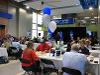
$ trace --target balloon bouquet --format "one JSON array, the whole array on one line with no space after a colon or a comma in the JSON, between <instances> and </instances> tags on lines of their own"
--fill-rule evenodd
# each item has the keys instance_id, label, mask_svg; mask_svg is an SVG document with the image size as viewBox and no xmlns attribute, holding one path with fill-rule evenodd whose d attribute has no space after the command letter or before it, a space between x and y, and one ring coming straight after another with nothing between
<instances>
[{"instance_id":1,"label":"balloon bouquet","mask_svg":"<svg viewBox=\"0 0 100 75\"><path fill-rule=\"evenodd\" d=\"M45 9L44 7L42 11L43 13L43 24L47 29L49 36L49 40L52 36L52 35L56 29L57 27L56 23L57 22L53 21L50 20L51 10L49 7L45 7Z\"/></svg>"}]
</instances>

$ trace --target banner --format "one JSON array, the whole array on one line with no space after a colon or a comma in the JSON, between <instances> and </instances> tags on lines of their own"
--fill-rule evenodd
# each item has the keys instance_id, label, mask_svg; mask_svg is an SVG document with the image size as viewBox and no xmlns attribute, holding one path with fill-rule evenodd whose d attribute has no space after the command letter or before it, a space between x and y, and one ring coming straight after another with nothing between
<instances>
[{"instance_id":1,"label":"banner","mask_svg":"<svg viewBox=\"0 0 100 75\"><path fill-rule=\"evenodd\" d=\"M0 12L0 17L8 19L12 19L13 15L8 13Z\"/></svg>"},{"instance_id":2,"label":"banner","mask_svg":"<svg viewBox=\"0 0 100 75\"><path fill-rule=\"evenodd\" d=\"M54 21L58 24L56 25L61 25L70 24L74 24L75 22L76 21L72 18L70 19L55 19L52 21Z\"/></svg>"}]
</instances>

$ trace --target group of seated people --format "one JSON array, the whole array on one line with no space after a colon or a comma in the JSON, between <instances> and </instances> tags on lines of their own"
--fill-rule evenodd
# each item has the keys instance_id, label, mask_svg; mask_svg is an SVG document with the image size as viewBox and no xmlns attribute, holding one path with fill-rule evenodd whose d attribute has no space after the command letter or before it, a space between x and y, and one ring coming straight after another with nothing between
<instances>
[{"instance_id":1,"label":"group of seated people","mask_svg":"<svg viewBox=\"0 0 100 75\"><path fill-rule=\"evenodd\" d=\"M72 46L71 44L71 51L69 52L65 52L63 56L63 62L62 60L63 64L63 67L65 67L78 70L83 74L81 75L85 75L85 70L87 69L86 66L89 62L88 63L87 57L83 54L77 52L79 52L79 48L77 44L75 42ZM41 66L38 65L37 67L35 63L37 61L39 61L39 57L38 57L33 49L33 44L34 43L30 42L27 44L27 48L22 52L22 54L21 58L25 59L31 62L29 63L31 64L22 63L22 67L24 68L28 68L29 70L33 71L39 67ZM65 73L64 73L64 75L70 75ZM89 71L93 72L91 71L92 69L92 67L91 68ZM91 74L96 75L94 73Z\"/></svg>"},{"instance_id":2,"label":"group of seated people","mask_svg":"<svg viewBox=\"0 0 100 75\"><path fill-rule=\"evenodd\" d=\"M89 39L83 39L79 40L79 42L72 41L70 44L70 51L66 51L63 56L63 67L65 67L78 70L83 74L81 75L85 75L85 69L87 64L89 64L88 60L87 59L86 55L87 55L91 54L89 52L88 46L89 47L91 42L90 41ZM46 53L53 50L50 48L53 47L49 45L45 39L44 41L40 43L36 49L37 50L33 50L33 46L34 46L32 41L28 42L27 47L22 53L21 59L22 58L26 59L30 61L30 64L26 64L22 63L22 67L32 67L32 70L34 70L34 66L33 68L35 61L38 61L39 59L40 58L36 55L35 51L37 51L46 52ZM92 75L95 75L92 70L92 66L91 69L89 67L90 70L88 71L91 71ZM64 73L64 75L68 75L70 74Z\"/></svg>"},{"instance_id":3,"label":"group of seated people","mask_svg":"<svg viewBox=\"0 0 100 75\"><path fill-rule=\"evenodd\" d=\"M70 51L71 49L71 45L75 43L77 44L80 50L78 51L83 54L88 55L90 54L89 51L91 48L92 50L91 41L87 38L85 39L75 40L77 41L74 40L70 42L68 42L67 46L68 44L67 49L67 51Z\"/></svg>"},{"instance_id":4,"label":"group of seated people","mask_svg":"<svg viewBox=\"0 0 100 75\"><path fill-rule=\"evenodd\" d=\"M63 56L63 66L66 67L79 70L82 74L83 75L85 75L85 69L84 71L86 63L88 63L88 61L85 55L89 55L90 53L89 54L89 50L91 47L91 42L88 38L86 39L78 39L77 41L73 40L69 43L67 45L67 49ZM45 39L42 41L41 42L34 51L34 41L30 41L29 39L29 42L27 44L27 48L26 48L23 50L22 51L21 46L19 40L15 39L17 40L9 41L9 40L5 38L1 46L6 48L8 49L8 53L9 53L9 49L10 45L12 47L16 47L20 55L20 59L21 58L28 60L30 62L29 64L23 63L22 62L22 66L23 68L27 68L32 71L33 70L35 70L33 69L41 66L35 64L35 62L39 61L40 60L38 56L36 55L35 51L39 51L47 53L50 52L52 52L52 48L54 47L54 43L51 42L47 43L49 42ZM68 75L70 74L64 73L64 75ZM30 75L32 75L31 73ZM94 73L93 75L95 75Z\"/></svg>"},{"instance_id":5,"label":"group of seated people","mask_svg":"<svg viewBox=\"0 0 100 75\"><path fill-rule=\"evenodd\" d=\"M81 75L88 75L89 72L91 75L95 75L94 70L93 72L93 67L92 67L87 59L86 55L79 53L80 48L78 47L77 43L75 43L71 45L71 51L69 52L65 52L63 56L63 67L67 67L68 68L77 70L81 72ZM62 75L68 75L70 74L65 73ZM76 74L75 73L75 75L76 75Z\"/></svg>"},{"instance_id":6,"label":"group of seated people","mask_svg":"<svg viewBox=\"0 0 100 75\"><path fill-rule=\"evenodd\" d=\"M84 54L89 55L90 53L89 54L89 50L91 47L91 42L88 38L86 39L78 39L77 41L73 40L72 41L67 43L67 47L66 51L69 52L71 49L71 45L75 43L77 43L77 45L78 45L80 49L79 52ZM5 38L1 46L7 48L8 54L9 56L10 52L9 50L11 50L8 48L13 47L17 48L18 52L18 53L15 55L20 56L22 52L22 48L20 42L20 40L16 39L12 41L9 41L9 39ZM45 39L43 39L38 45L35 50L35 51L48 52L52 52L52 48L57 46L56 41L55 43L53 39L53 43L52 41L49 41ZM34 43L34 42L32 39L31 41ZM27 41L26 45L28 43ZM30 41L30 40L29 39L29 41ZM25 44L25 43L24 42L24 44Z\"/></svg>"}]
</instances>

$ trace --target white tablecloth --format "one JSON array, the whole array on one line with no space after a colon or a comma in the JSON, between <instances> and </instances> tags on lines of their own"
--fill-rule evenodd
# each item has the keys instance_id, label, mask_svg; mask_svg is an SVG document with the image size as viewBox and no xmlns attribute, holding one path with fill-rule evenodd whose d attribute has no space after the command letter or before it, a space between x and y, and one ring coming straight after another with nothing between
<instances>
[{"instance_id":1,"label":"white tablecloth","mask_svg":"<svg viewBox=\"0 0 100 75\"><path fill-rule=\"evenodd\" d=\"M34 50L36 50L36 49L39 44L40 43L34 43L33 47L34 45ZM22 49L23 51L26 47L27 49L27 45L23 44L21 44Z\"/></svg>"},{"instance_id":2,"label":"white tablecloth","mask_svg":"<svg viewBox=\"0 0 100 75\"><path fill-rule=\"evenodd\" d=\"M92 55L96 57L100 58L100 50L89 50L89 51L91 54ZM99 67L100 69L100 65L99 63ZM99 73L100 75L100 70ZM100 64L100 61L99 62Z\"/></svg>"},{"instance_id":3,"label":"white tablecloth","mask_svg":"<svg viewBox=\"0 0 100 75\"><path fill-rule=\"evenodd\" d=\"M7 49L2 47L0 47L0 57L3 56L4 56L8 57Z\"/></svg>"},{"instance_id":4,"label":"white tablecloth","mask_svg":"<svg viewBox=\"0 0 100 75\"><path fill-rule=\"evenodd\" d=\"M100 46L93 46L91 47L96 49L96 50L100 49Z\"/></svg>"},{"instance_id":5,"label":"white tablecloth","mask_svg":"<svg viewBox=\"0 0 100 75\"><path fill-rule=\"evenodd\" d=\"M34 50L36 50L37 46L41 43L34 43Z\"/></svg>"},{"instance_id":6,"label":"white tablecloth","mask_svg":"<svg viewBox=\"0 0 100 75\"><path fill-rule=\"evenodd\" d=\"M53 54L48 53L44 54L41 54L37 53L40 58L44 59L48 59L53 61L57 69L61 70L62 66L63 66L62 61L62 56L56 57L55 55L55 57L51 55ZM95 75L99 75L99 58L94 58L93 62L90 62L90 64L91 64L93 69L95 73ZM98 61L98 63L94 63L94 61ZM87 59L90 60L89 56ZM90 67L90 69L91 69L91 68Z\"/></svg>"},{"instance_id":7,"label":"white tablecloth","mask_svg":"<svg viewBox=\"0 0 100 75\"><path fill-rule=\"evenodd\" d=\"M100 50L89 50L89 51L91 54L92 55L96 57L99 57L100 59Z\"/></svg>"}]
</instances>

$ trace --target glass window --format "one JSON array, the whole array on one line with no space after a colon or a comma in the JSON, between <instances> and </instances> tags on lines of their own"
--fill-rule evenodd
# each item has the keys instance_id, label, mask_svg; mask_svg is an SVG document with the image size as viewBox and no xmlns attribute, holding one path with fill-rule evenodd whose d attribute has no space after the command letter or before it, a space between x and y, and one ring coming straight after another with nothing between
<instances>
[{"instance_id":1,"label":"glass window","mask_svg":"<svg viewBox=\"0 0 100 75\"><path fill-rule=\"evenodd\" d=\"M38 14L38 24L40 24L41 26L42 22L42 15Z\"/></svg>"},{"instance_id":2,"label":"glass window","mask_svg":"<svg viewBox=\"0 0 100 75\"><path fill-rule=\"evenodd\" d=\"M37 23L37 13L33 12L33 16L32 14L33 20L32 21L33 23Z\"/></svg>"},{"instance_id":3,"label":"glass window","mask_svg":"<svg viewBox=\"0 0 100 75\"><path fill-rule=\"evenodd\" d=\"M37 24L32 24L32 29L37 29Z\"/></svg>"},{"instance_id":4,"label":"glass window","mask_svg":"<svg viewBox=\"0 0 100 75\"><path fill-rule=\"evenodd\" d=\"M37 30L32 30L32 38L37 37Z\"/></svg>"},{"instance_id":5,"label":"glass window","mask_svg":"<svg viewBox=\"0 0 100 75\"><path fill-rule=\"evenodd\" d=\"M44 32L42 31L42 27L38 27L38 25L42 25L42 15L40 14L36 14L38 13L33 12L32 19L33 17L32 22L32 38L39 36L39 37L43 37L44 36Z\"/></svg>"},{"instance_id":6,"label":"glass window","mask_svg":"<svg viewBox=\"0 0 100 75\"><path fill-rule=\"evenodd\" d=\"M42 27L38 27L38 30L42 30Z\"/></svg>"}]
</instances>

